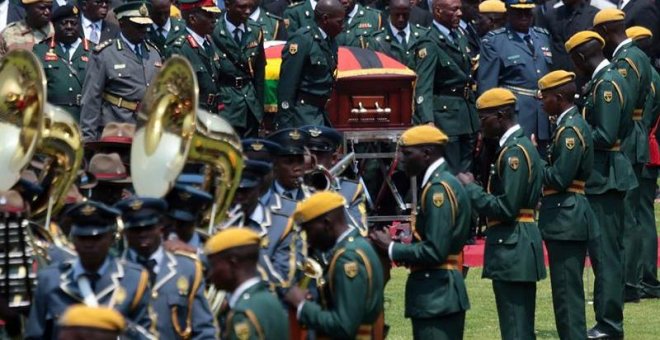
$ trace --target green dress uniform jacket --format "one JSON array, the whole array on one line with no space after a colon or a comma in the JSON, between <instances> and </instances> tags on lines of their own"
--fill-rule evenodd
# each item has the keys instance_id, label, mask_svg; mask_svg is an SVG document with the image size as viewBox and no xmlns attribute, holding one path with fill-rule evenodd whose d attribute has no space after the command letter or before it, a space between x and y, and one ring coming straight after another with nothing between
<instances>
[{"instance_id":1,"label":"green dress uniform jacket","mask_svg":"<svg viewBox=\"0 0 660 340\"><path fill-rule=\"evenodd\" d=\"M150 305L157 317L156 322L156 328L158 335L161 339L214 339L218 331L205 294L205 287L202 265L195 255L179 252L173 253L163 250L164 255L150 291ZM139 266L136 253L128 251L125 256L126 260Z\"/></svg>"},{"instance_id":2,"label":"green dress uniform jacket","mask_svg":"<svg viewBox=\"0 0 660 340\"><path fill-rule=\"evenodd\" d=\"M326 283L320 290L322 305L309 301L304 302L298 313L298 319L304 325L316 331L318 337L329 337L333 339L354 339L364 335L367 339L372 334L374 325L383 315L383 295L384 283L382 267L375 251L366 239L360 236L357 230L350 230L343 239L339 240L333 249L329 251L330 262L324 275Z\"/></svg>"},{"instance_id":3,"label":"green dress uniform jacket","mask_svg":"<svg viewBox=\"0 0 660 340\"><path fill-rule=\"evenodd\" d=\"M475 133L479 128L479 121L476 110L474 93L472 91L471 60L467 51L467 40L464 35L457 30L457 36L458 44L451 42L437 27L435 22L428 35L431 43L417 52L417 64L416 73L433 75L416 85L416 112L415 119L418 124L432 122L450 137L465 134Z\"/></svg>"},{"instance_id":4,"label":"green dress uniform jacket","mask_svg":"<svg viewBox=\"0 0 660 340\"><path fill-rule=\"evenodd\" d=\"M226 320L226 327L227 337L222 337L230 340L283 339L289 339L288 321L286 313L281 303L267 288L265 283L260 281L246 289L236 298L234 307L230 305L230 311Z\"/></svg>"},{"instance_id":5,"label":"green dress uniform jacket","mask_svg":"<svg viewBox=\"0 0 660 340\"><path fill-rule=\"evenodd\" d=\"M253 21L257 23L261 26L265 41L278 40L285 41L287 37L287 33L286 28L284 24L284 19L269 12L267 12L264 8L260 7L257 9L259 12L257 18Z\"/></svg>"},{"instance_id":6,"label":"green dress uniform jacket","mask_svg":"<svg viewBox=\"0 0 660 340\"><path fill-rule=\"evenodd\" d=\"M534 213L541 191L542 172L540 156L522 129L518 129L506 141L499 151L495 165L495 172L491 174L487 191L475 183L467 184L466 189L476 210L487 217L489 226L486 232L487 239L485 248L483 277L501 281L534 282L545 278L546 274L540 233L534 220Z\"/></svg>"},{"instance_id":7,"label":"green dress uniform jacket","mask_svg":"<svg viewBox=\"0 0 660 340\"><path fill-rule=\"evenodd\" d=\"M84 141L93 141L97 140L104 126L109 122L135 123L137 116L136 110L144 96L147 87L162 65L162 59L156 48L148 41L141 43L141 58L134 53L121 36L100 44L94 49L88 65L85 79L83 84L81 108L81 128Z\"/></svg>"},{"instance_id":8,"label":"green dress uniform jacket","mask_svg":"<svg viewBox=\"0 0 660 340\"><path fill-rule=\"evenodd\" d=\"M436 318L455 313L465 311L470 307L461 268L458 267L458 257L461 252L469 234L471 217L471 204L466 192L456 178L450 174L447 164L443 161L430 175L428 181L424 184L418 199L418 205L412 226L413 240L411 244L394 243L391 247L391 258L394 262L411 267L406 286L405 317L419 319Z\"/></svg>"},{"instance_id":9,"label":"green dress uniform jacket","mask_svg":"<svg viewBox=\"0 0 660 340\"><path fill-rule=\"evenodd\" d=\"M232 126L244 129L249 128L247 115L251 114L256 122L261 122L263 115L265 66L265 55L263 43L264 38L259 24L249 21L245 24L246 30L241 37L241 43L237 44L233 37L233 32L227 32L226 16L222 16L217 23L212 36L215 43L221 52L219 65L220 73L220 100L224 105L224 110L220 111L221 116L229 121Z\"/></svg>"},{"instance_id":10,"label":"green dress uniform jacket","mask_svg":"<svg viewBox=\"0 0 660 340\"><path fill-rule=\"evenodd\" d=\"M315 24L314 13L310 0L305 0L290 5L285 9L284 14L284 20L285 26L290 36L298 30Z\"/></svg>"},{"instance_id":11,"label":"green dress uniform jacket","mask_svg":"<svg viewBox=\"0 0 660 340\"><path fill-rule=\"evenodd\" d=\"M175 18L170 18L170 29L165 37L159 32L154 27L155 24L150 25L147 33L147 37L159 50L163 55L168 55L167 49L180 37L186 35L186 26L185 22L181 19Z\"/></svg>"},{"instance_id":12,"label":"green dress uniform jacket","mask_svg":"<svg viewBox=\"0 0 660 340\"><path fill-rule=\"evenodd\" d=\"M366 7L356 2L355 9L356 13L349 22L344 22L344 30L334 38L339 46L346 46L364 48L368 48L368 40L371 35L381 29L382 25L382 20L380 11Z\"/></svg>"},{"instance_id":13,"label":"green dress uniform jacket","mask_svg":"<svg viewBox=\"0 0 660 340\"><path fill-rule=\"evenodd\" d=\"M220 93L218 83L220 75L220 54L219 50L215 44L207 38L206 42L207 46L200 46L191 34L181 35L172 43L167 51L168 57L172 55L179 55L185 58L191 63L196 75L199 88L199 106L204 109L213 113L217 113L220 106L224 105L220 100Z\"/></svg>"},{"instance_id":14,"label":"green dress uniform jacket","mask_svg":"<svg viewBox=\"0 0 660 340\"><path fill-rule=\"evenodd\" d=\"M338 50L336 43L332 40L323 38L317 25L313 23L310 27L301 29L291 35L282 51L282 60L278 90L279 111L276 117L278 129L308 125L329 125L325 104L313 105L301 97L310 97L317 98L320 102L325 101L330 97L336 77Z\"/></svg>"},{"instance_id":15,"label":"green dress uniform jacket","mask_svg":"<svg viewBox=\"0 0 660 340\"><path fill-rule=\"evenodd\" d=\"M49 103L61 107L70 113L77 123L80 118L80 110L82 86L86 75L86 71L91 52L94 47L92 43L85 39L81 40L70 59L68 54L60 44L55 42L55 38L50 38L34 46L33 51L42 64L47 80L47 99Z\"/></svg>"},{"instance_id":16,"label":"green dress uniform jacket","mask_svg":"<svg viewBox=\"0 0 660 340\"><path fill-rule=\"evenodd\" d=\"M399 42L396 33L392 31L391 25L388 20L380 30L374 33L370 39L369 47L379 52L381 52L397 60L410 69L415 70L417 66L417 55L419 50L429 43L426 36L430 30L419 25L409 24L410 34L405 45ZM418 73L418 77L423 76Z\"/></svg>"}]
</instances>

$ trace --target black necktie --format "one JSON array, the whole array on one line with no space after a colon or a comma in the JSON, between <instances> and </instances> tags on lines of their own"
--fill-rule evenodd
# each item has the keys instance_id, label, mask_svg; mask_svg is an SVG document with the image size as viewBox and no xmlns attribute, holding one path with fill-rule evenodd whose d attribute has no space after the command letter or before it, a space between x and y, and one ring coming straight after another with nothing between
<instances>
[{"instance_id":1,"label":"black necktie","mask_svg":"<svg viewBox=\"0 0 660 340\"><path fill-rule=\"evenodd\" d=\"M407 47L406 33L402 30L397 33L397 34L400 38L401 45L405 50Z\"/></svg>"},{"instance_id":2,"label":"black necktie","mask_svg":"<svg viewBox=\"0 0 660 340\"><path fill-rule=\"evenodd\" d=\"M528 48L533 55L534 55L534 46L530 35L525 35L524 38L524 40Z\"/></svg>"},{"instance_id":3,"label":"black necktie","mask_svg":"<svg viewBox=\"0 0 660 340\"><path fill-rule=\"evenodd\" d=\"M235 29L233 33L233 37L236 43L239 45L241 44L241 39L240 34L241 30L239 28L235 28Z\"/></svg>"},{"instance_id":4,"label":"black necktie","mask_svg":"<svg viewBox=\"0 0 660 340\"><path fill-rule=\"evenodd\" d=\"M154 271L155 266L156 267L157 263L155 259L145 259L141 257L137 258L137 262L143 266L144 268L148 270L150 283L153 286L156 275Z\"/></svg>"},{"instance_id":5,"label":"black necktie","mask_svg":"<svg viewBox=\"0 0 660 340\"><path fill-rule=\"evenodd\" d=\"M135 53L138 58L138 59L142 59L142 54L140 45L139 44L135 46Z\"/></svg>"},{"instance_id":6,"label":"black necktie","mask_svg":"<svg viewBox=\"0 0 660 340\"><path fill-rule=\"evenodd\" d=\"M97 273L85 273L84 276L87 277L88 280L91 288L94 293L96 289L96 284L100 278L100 275Z\"/></svg>"},{"instance_id":7,"label":"black necktie","mask_svg":"<svg viewBox=\"0 0 660 340\"><path fill-rule=\"evenodd\" d=\"M202 45L204 50L208 52L210 52L210 45L209 41L205 39L203 45Z\"/></svg>"},{"instance_id":8,"label":"black necktie","mask_svg":"<svg viewBox=\"0 0 660 340\"><path fill-rule=\"evenodd\" d=\"M66 58L66 59L70 61L70 50L72 46L68 44L64 44L63 46L64 54Z\"/></svg>"},{"instance_id":9,"label":"black necktie","mask_svg":"<svg viewBox=\"0 0 660 340\"><path fill-rule=\"evenodd\" d=\"M451 31L450 29L450 36L454 45L459 46L459 42L458 33L457 35L456 30L452 29Z\"/></svg>"}]
</instances>

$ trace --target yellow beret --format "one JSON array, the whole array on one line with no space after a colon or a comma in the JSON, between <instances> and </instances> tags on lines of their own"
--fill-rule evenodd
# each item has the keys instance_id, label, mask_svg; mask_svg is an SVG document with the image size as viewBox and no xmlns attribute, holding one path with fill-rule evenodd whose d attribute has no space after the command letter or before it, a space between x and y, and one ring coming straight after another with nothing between
<instances>
[{"instance_id":1,"label":"yellow beret","mask_svg":"<svg viewBox=\"0 0 660 340\"><path fill-rule=\"evenodd\" d=\"M298 203L297 207L294 213L294 220L299 224L305 223L333 210L346 205L346 201L343 196L333 191L321 191L315 193L309 197Z\"/></svg>"},{"instance_id":2,"label":"yellow beret","mask_svg":"<svg viewBox=\"0 0 660 340\"><path fill-rule=\"evenodd\" d=\"M48 2L49 3L53 1L54 0L21 0L22 4L27 5L38 3L44 2Z\"/></svg>"},{"instance_id":3,"label":"yellow beret","mask_svg":"<svg viewBox=\"0 0 660 340\"><path fill-rule=\"evenodd\" d=\"M538 82L538 88L542 91L551 89L571 82L575 79L576 75L572 72L568 72L564 70L558 70L549 73L542 77Z\"/></svg>"},{"instance_id":4,"label":"yellow beret","mask_svg":"<svg viewBox=\"0 0 660 340\"><path fill-rule=\"evenodd\" d=\"M204 250L207 255L211 255L230 249L242 246L251 245L260 245L260 238L257 233L247 228L229 227L217 233L208 240L205 245Z\"/></svg>"},{"instance_id":5,"label":"yellow beret","mask_svg":"<svg viewBox=\"0 0 660 340\"><path fill-rule=\"evenodd\" d=\"M506 105L515 104L517 100L515 96L510 90L502 88L494 88L484 92L477 100L476 103L477 109L485 109L503 106Z\"/></svg>"},{"instance_id":6,"label":"yellow beret","mask_svg":"<svg viewBox=\"0 0 660 340\"><path fill-rule=\"evenodd\" d=\"M479 12L482 13L506 13L506 7L503 1L497 0L488 0L481 2L479 5Z\"/></svg>"},{"instance_id":7,"label":"yellow beret","mask_svg":"<svg viewBox=\"0 0 660 340\"><path fill-rule=\"evenodd\" d=\"M593 26L597 26L597 25L610 22L623 21L625 18L625 13L619 9L613 8L607 8L599 11L595 16L593 22Z\"/></svg>"},{"instance_id":8,"label":"yellow beret","mask_svg":"<svg viewBox=\"0 0 660 340\"><path fill-rule=\"evenodd\" d=\"M81 327L112 331L120 332L124 330L126 326L125 318L120 313L113 309L105 307L92 307L80 304L69 307L59 319L59 325L62 327Z\"/></svg>"},{"instance_id":9,"label":"yellow beret","mask_svg":"<svg viewBox=\"0 0 660 340\"><path fill-rule=\"evenodd\" d=\"M442 145L448 142L448 136L442 131L435 126L427 125L419 125L408 129L400 136L399 145L404 146L410 146L428 144L438 144Z\"/></svg>"},{"instance_id":10,"label":"yellow beret","mask_svg":"<svg viewBox=\"0 0 660 340\"><path fill-rule=\"evenodd\" d=\"M593 40L597 40L600 44L602 49L605 44L604 40L598 33L591 31L582 31L578 32L572 36L565 44L566 51L569 53L574 49L579 46L583 44Z\"/></svg>"},{"instance_id":11,"label":"yellow beret","mask_svg":"<svg viewBox=\"0 0 660 340\"><path fill-rule=\"evenodd\" d=\"M652 32L648 29L646 27L640 26L633 26L627 29L626 30L626 35L630 38L634 40L637 40L645 38L649 38L653 36Z\"/></svg>"}]
</instances>

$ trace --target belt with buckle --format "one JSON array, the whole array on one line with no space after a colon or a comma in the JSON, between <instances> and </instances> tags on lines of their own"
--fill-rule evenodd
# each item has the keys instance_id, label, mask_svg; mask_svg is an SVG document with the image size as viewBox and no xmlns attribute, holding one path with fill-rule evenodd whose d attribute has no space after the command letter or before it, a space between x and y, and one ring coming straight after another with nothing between
<instances>
[{"instance_id":1,"label":"belt with buckle","mask_svg":"<svg viewBox=\"0 0 660 340\"><path fill-rule=\"evenodd\" d=\"M221 76L219 81L220 85L233 87L239 89L243 88L245 86L251 82L252 78L248 77L237 77L225 76Z\"/></svg>"},{"instance_id":2,"label":"belt with buckle","mask_svg":"<svg viewBox=\"0 0 660 340\"><path fill-rule=\"evenodd\" d=\"M595 150L602 151L608 151L613 152L620 151L621 149L621 142L620 140L616 140L615 144L612 147L608 148L595 148Z\"/></svg>"},{"instance_id":3,"label":"belt with buckle","mask_svg":"<svg viewBox=\"0 0 660 340\"><path fill-rule=\"evenodd\" d=\"M411 272L414 272L422 270L440 269L451 270L463 270L459 266L460 255L449 255L444 263L434 266L411 266L410 269Z\"/></svg>"},{"instance_id":4,"label":"belt with buckle","mask_svg":"<svg viewBox=\"0 0 660 340\"><path fill-rule=\"evenodd\" d=\"M569 186L564 192L568 192L585 195L585 193L584 188L585 190L585 181L575 180L573 180ZM549 196L555 194L560 193L560 191L555 189L549 188L543 190L543 196Z\"/></svg>"},{"instance_id":5,"label":"belt with buckle","mask_svg":"<svg viewBox=\"0 0 660 340\"><path fill-rule=\"evenodd\" d=\"M452 96L454 97L469 98L470 93L472 92L471 87L467 86L463 87L444 88L434 92L434 95Z\"/></svg>"},{"instance_id":6,"label":"belt with buckle","mask_svg":"<svg viewBox=\"0 0 660 340\"><path fill-rule=\"evenodd\" d=\"M310 105L316 107L320 109L325 109L327 102L328 104L329 97L325 96L316 95L305 92L298 92L297 100L301 103Z\"/></svg>"},{"instance_id":7,"label":"belt with buckle","mask_svg":"<svg viewBox=\"0 0 660 340\"><path fill-rule=\"evenodd\" d=\"M140 102L126 100L121 97L112 94L105 91L102 96L103 99L113 105L122 108L135 112L136 112L139 106Z\"/></svg>"},{"instance_id":8,"label":"belt with buckle","mask_svg":"<svg viewBox=\"0 0 660 340\"><path fill-rule=\"evenodd\" d=\"M518 94L532 97L537 98L538 96L538 89L530 89L514 86L508 85L504 85L501 87L503 87L510 90L516 94Z\"/></svg>"},{"instance_id":9,"label":"belt with buckle","mask_svg":"<svg viewBox=\"0 0 660 340\"><path fill-rule=\"evenodd\" d=\"M643 117L643 109L634 109L632 117L633 121L641 121Z\"/></svg>"},{"instance_id":10,"label":"belt with buckle","mask_svg":"<svg viewBox=\"0 0 660 340\"><path fill-rule=\"evenodd\" d=\"M535 210L533 209L521 209L515 219L515 221L519 222L523 222L530 223L535 222ZM487 223L487 227L489 227L497 225L503 223L503 221L495 220L489 220Z\"/></svg>"}]
</instances>

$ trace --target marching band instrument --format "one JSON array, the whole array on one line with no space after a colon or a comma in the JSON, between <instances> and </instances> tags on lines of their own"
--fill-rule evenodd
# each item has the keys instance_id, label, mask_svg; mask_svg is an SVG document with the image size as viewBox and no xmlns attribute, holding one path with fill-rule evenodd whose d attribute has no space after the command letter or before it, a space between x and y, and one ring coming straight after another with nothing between
<instances>
[{"instance_id":1,"label":"marching band instrument","mask_svg":"<svg viewBox=\"0 0 660 340\"><path fill-rule=\"evenodd\" d=\"M323 166L317 164L314 169L307 173L304 178L304 182L307 186L315 189L316 190L325 190L336 189L337 183L336 178L342 174L355 160L355 153L351 152L345 156L329 169L327 169Z\"/></svg>"}]
</instances>

